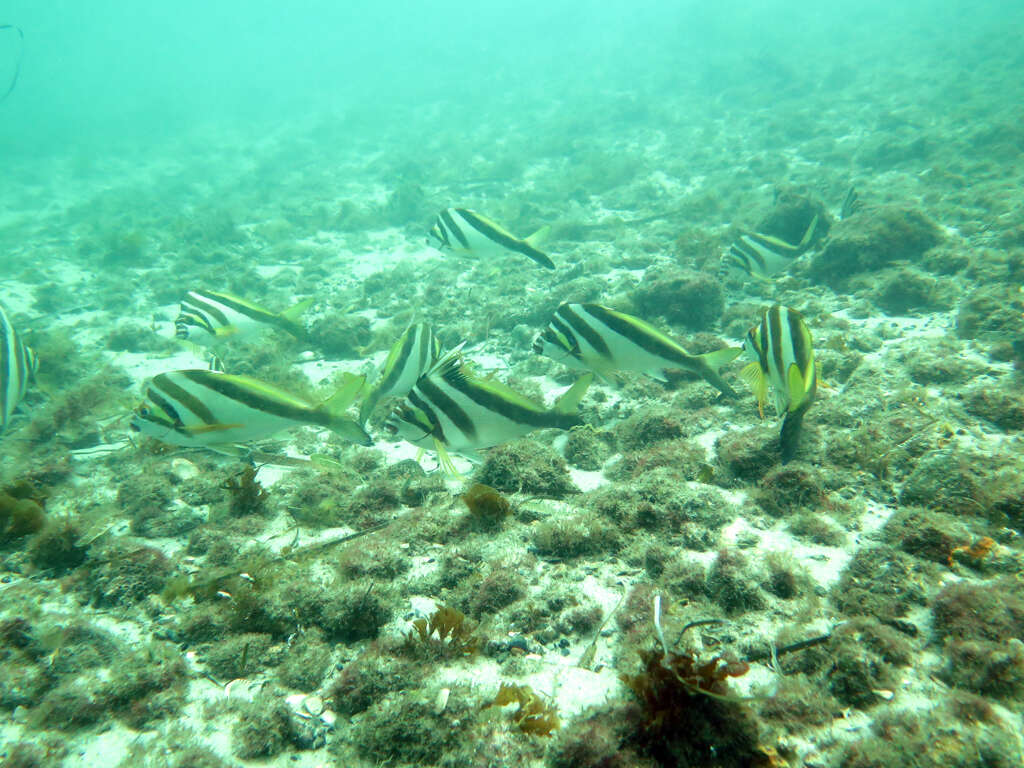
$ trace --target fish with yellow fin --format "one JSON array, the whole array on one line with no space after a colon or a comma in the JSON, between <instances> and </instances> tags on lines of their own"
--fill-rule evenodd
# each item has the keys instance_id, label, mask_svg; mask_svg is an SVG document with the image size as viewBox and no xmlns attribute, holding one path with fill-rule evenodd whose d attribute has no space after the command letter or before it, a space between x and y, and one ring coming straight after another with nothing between
<instances>
[{"instance_id":1,"label":"fish with yellow fin","mask_svg":"<svg viewBox=\"0 0 1024 768\"><path fill-rule=\"evenodd\" d=\"M743 368L740 375L750 386L762 411L771 391L777 415L783 416L780 443L783 465L793 459L796 453L804 415L814 399L818 383L812 339L804 318L798 311L776 304L764 312L761 321L747 332L743 346L744 354L753 361Z\"/></svg>"}]
</instances>

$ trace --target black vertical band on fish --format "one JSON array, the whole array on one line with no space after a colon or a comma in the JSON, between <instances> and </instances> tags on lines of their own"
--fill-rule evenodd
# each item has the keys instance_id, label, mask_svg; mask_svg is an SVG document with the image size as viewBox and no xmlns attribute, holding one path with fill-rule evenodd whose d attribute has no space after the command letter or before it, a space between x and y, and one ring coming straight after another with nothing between
<instances>
[{"instance_id":1,"label":"black vertical band on fish","mask_svg":"<svg viewBox=\"0 0 1024 768\"><path fill-rule=\"evenodd\" d=\"M589 325L567 305L563 305L556 310L556 315L562 319L600 355L609 356L610 350L607 344L600 334Z\"/></svg>"},{"instance_id":2,"label":"black vertical band on fish","mask_svg":"<svg viewBox=\"0 0 1024 768\"><path fill-rule=\"evenodd\" d=\"M451 235L455 237L464 249L468 249L469 245L468 241L463 233L456 223L447 208L440 213L443 226Z\"/></svg>"}]
</instances>

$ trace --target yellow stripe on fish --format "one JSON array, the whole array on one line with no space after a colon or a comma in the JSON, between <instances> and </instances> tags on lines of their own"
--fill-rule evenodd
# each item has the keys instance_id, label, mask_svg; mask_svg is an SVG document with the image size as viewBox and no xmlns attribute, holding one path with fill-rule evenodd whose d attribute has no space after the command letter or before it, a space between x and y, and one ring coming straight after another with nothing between
<instances>
[{"instance_id":1,"label":"yellow stripe on fish","mask_svg":"<svg viewBox=\"0 0 1024 768\"><path fill-rule=\"evenodd\" d=\"M158 374L146 383L143 403L136 408L130 425L133 430L169 444L191 447L213 447L262 439L282 430L298 426L317 426L330 429L349 441L368 446L373 442L359 424L345 415L345 410L356 398L364 383L363 377L346 374L345 383L333 397L324 403L317 404L258 379L203 369L186 369Z\"/></svg>"},{"instance_id":2,"label":"yellow stripe on fish","mask_svg":"<svg viewBox=\"0 0 1024 768\"><path fill-rule=\"evenodd\" d=\"M727 348L700 355L692 355L670 337L639 318L596 304L563 304L556 311L548 327L534 339L533 350L572 367L593 371L606 378L614 371L635 371L665 382L664 370L669 369L684 370L699 376L727 396L735 397L736 393L717 371L742 353L740 348Z\"/></svg>"},{"instance_id":3,"label":"yellow stripe on fish","mask_svg":"<svg viewBox=\"0 0 1024 768\"><path fill-rule=\"evenodd\" d=\"M438 215L430 231L433 243L438 249L470 254L480 257L494 256L507 251L520 253L549 269L554 269L555 265L548 255L537 249L551 229L545 226L525 239L518 238L496 223L473 210L462 208L447 208Z\"/></svg>"},{"instance_id":4,"label":"yellow stripe on fish","mask_svg":"<svg viewBox=\"0 0 1024 768\"><path fill-rule=\"evenodd\" d=\"M780 441L783 463L787 463L795 454L803 416L813 401L817 388L817 377L812 338L803 316L797 310L776 305L763 312L761 323L749 329L742 349L751 361L740 374L748 382L762 409L771 391L777 414L784 416Z\"/></svg>"}]
</instances>

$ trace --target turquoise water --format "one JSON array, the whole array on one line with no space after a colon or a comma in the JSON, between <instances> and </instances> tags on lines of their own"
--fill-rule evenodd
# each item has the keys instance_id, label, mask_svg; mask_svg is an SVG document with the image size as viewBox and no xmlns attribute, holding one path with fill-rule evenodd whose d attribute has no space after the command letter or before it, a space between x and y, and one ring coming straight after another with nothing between
<instances>
[{"instance_id":1,"label":"turquoise water","mask_svg":"<svg viewBox=\"0 0 1024 768\"><path fill-rule=\"evenodd\" d=\"M505 3L100 3L10 3L0 10L0 105L0 376L0 766L434 765L445 766L1020 766L1024 682L1021 465L1024 239L1023 10L997 3Z\"/></svg>"}]
</instances>

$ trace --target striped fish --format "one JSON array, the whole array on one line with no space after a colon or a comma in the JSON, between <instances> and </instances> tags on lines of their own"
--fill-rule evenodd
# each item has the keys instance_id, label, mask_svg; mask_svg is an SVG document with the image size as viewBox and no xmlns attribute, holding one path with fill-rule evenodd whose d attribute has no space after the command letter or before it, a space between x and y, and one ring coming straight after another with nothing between
<instances>
[{"instance_id":1,"label":"striped fish","mask_svg":"<svg viewBox=\"0 0 1024 768\"><path fill-rule=\"evenodd\" d=\"M405 395L410 391L420 377L431 369L441 357L441 343L427 323L417 323L410 326L393 345L375 384L364 399L360 407L360 422L365 425L380 399L389 395Z\"/></svg>"},{"instance_id":2,"label":"striped fish","mask_svg":"<svg viewBox=\"0 0 1024 768\"><path fill-rule=\"evenodd\" d=\"M305 329L296 321L314 302L313 297L302 301L282 313L275 313L263 307L227 293L199 290L188 291L181 301L179 314L175 321L175 334L177 338L205 345L229 338L240 339L268 328L278 328L298 337L305 335Z\"/></svg>"},{"instance_id":3,"label":"striped fish","mask_svg":"<svg viewBox=\"0 0 1024 768\"><path fill-rule=\"evenodd\" d=\"M789 462L795 455L804 414L813 401L817 386L817 376L811 335L801 314L792 309L776 305L764 312L761 323L749 329L744 342L744 352L752 361L742 370L741 375L751 387L762 410L771 388L777 415L784 415L780 444L783 464Z\"/></svg>"},{"instance_id":4,"label":"striped fish","mask_svg":"<svg viewBox=\"0 0 1024 768\"><path fill-rule=\"evenodd\" d=\"M814 215L801 241L794 245L772 236L750 232L742 234L730 247L725 259L725 266L740 270L756 279L766 280L772 275L788 267L796 257L806 252L817 227L818 216Z\"/></svg>"},{"instance_id":5,"label":"striped fish","mask_svg":"<svg viewBox=\"0 0 1024 768\"><path fill-rule=\"evenodd\" d=\"M524 239L519 239L494 222L473 210L461 208L448 208L439 213L430 232L434 245L441 250L449 250L484 257L493 256L508 251L520 253L549 269L556 268L551 259L536 247L549 235L550 227L546 226Z\"/></svg>"},{"instance_id":6,"label":"striped fish","mask_svg":"<svg viewBox=\"0 0 1024 768\"><path fill-rule=\"evenodd\" d=\"M30 379L35 373L38 367L38 361L33 351L24 344L16 330L10 322L2 305L0 305L0 435L4 432L16 408L25 395Z\"/></svg>"},{"instance_id":7,"label":"striped fish","mask_svg":"<svg viewBox=\"0 0 1024 768\"><path fill-rule=\"evenodd\" d=\"M592 380L592 375L584 375L564 394L550 410L494 380L477 378L462 364L461 345L442 358L433 369L419 379L407 396L386 419L385 428L390 434L423 448L432 448L437 451L442 466L455 475L448 451L474 458L479 450L501 444L539 429L549 428L568 429L583 423L575 411Z\"/></svg>"},{"instance_id":8,"label":"striped fish","mask_svg":"<svg viewBox=\"0 0 1024 768\"><path fill-rule=\"evenodd\" d=\"M860 200L855 188L851 186L848 191L841 206L840 215L840 220L845 220L863 208L864 203Z\"/></svg>"},{"instance_id":9,"label":"striped fish","mask_svg":"<svg viewBox=\"0 0 1024 768\"><path fill-rule=\"evenodd\" d=\"M363 377L347 374L345 382L336 394L325 403L317 404L254 378L202 369L186 369L159 374L146 383L143 402L135 409L130 425L132 430L172 445L213 448L262 439L284 429L305 425L325 427L354 443L369 445L373 442L359 424L345 415L345 409L353 402L364 383Z\"/></svg>"},{"instance_id":10,"label":"striped fish","mask_svg":"<svg viewBox=\"0 0 1024 768\"><path fill-rule=\"evenodd\" d=\"M612 371L631 371L643 373L665 382L664 369L680 369L698 375L725 395L734 398L737 393L718 375L718 369L735 359L742 351L739 347L727 348L700 355L692 355L666 335L639 318L596 304L563 304L556 311L549 325L533 342L533 350L575 368L593 371L607 379Z\"/></svg>"}]
</instances>

